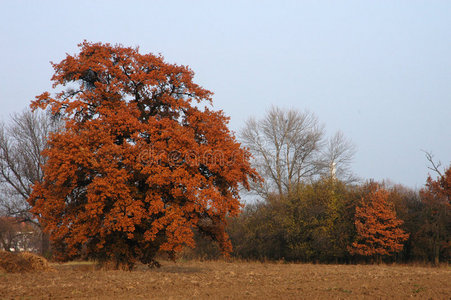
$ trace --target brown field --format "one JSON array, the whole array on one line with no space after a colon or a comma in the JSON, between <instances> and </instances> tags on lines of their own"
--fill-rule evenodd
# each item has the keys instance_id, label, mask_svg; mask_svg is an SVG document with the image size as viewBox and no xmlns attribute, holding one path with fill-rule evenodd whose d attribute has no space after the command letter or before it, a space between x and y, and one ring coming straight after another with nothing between
<instances>
[{"instance_id":1,"label":"brown field","mask_svg":"<svg viewBox=\"0 0 451 300\"><path fill-rule=\"evenodd\" d=\"M61 298L92 299L201 299L205 298L224 299L343 299L353 298L364 299L407 298L416 297L422 299L451 299L451 267L443 266L438 268L411 266L366 265L331 265L231 262L218 261L214 262L203 262L193 261L172 263L164 261L160 269L148 269L143 266L134 271L97 270L92 263L73 263L53 265L54 271L27 273L0 273L0 299L57 299Z\"/></svg>"}]
</instances>

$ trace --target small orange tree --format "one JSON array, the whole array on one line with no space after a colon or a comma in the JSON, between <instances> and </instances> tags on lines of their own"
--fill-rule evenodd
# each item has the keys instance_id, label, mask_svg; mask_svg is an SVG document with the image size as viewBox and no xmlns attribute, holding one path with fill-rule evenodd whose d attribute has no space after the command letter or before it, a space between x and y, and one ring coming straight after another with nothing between
<instances>
[{"instance_id":1,"label":"small orange tree","mask_svg":"<svg viewBox=\"0 0 451 300\"><path fill-rule=\"evenodd\" d=\"M400 228L404 221L397 219L393 206L387 200L390 194L386 190L375 185L372 185L368 194L356 208L355 219L355 225L357 233L356 239L348 249L351 254L356 254L364 256L388 256L401 251L404 243L410 235Z\"/></svg>"},{"instance_id":2,"label":"small orange tree","mask_svg":"<svg viewBox=\"0 0 451 300\"><path fill-rule=\"evenodd\" d=\"M221 112L199 107L204 103L211 104L211 93L193 82L194 73L187 67L165 63L162 56L139 53L137 49L107 44L83 42L77 55L69 55L59 63L54 64L53 87L64 87L52 97L48 91L36 97L31 106L35 108L51 108L53 114L65 121L65 127L49 137L49 149L43 153L48 159L44 168L45 176L43 182L35 184L29 202L50 235L57 257L63 260L73 259L82 255L102 261L114 261L117 265L128 265L131 269L137 260L151 265L158 250L173 255L185 246L194 247L193 230L197 229L215 239L226 254L232 250L225 228L227 215L237 215L240 208L239 185L249 188L249 180L259 180L259 176L249 163L249 153L242 148L227 128L228 118Z\"/></svg>"}]
</instances>

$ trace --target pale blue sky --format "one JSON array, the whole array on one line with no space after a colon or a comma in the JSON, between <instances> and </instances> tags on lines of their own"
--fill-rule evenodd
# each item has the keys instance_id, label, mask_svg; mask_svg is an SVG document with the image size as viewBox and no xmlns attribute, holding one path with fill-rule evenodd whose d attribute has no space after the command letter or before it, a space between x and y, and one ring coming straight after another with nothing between
<instances>
[{"instance_id":1,"label":"pale blue sky","mask_svg":"<svg viewBox=\"0 0 451 300\"><path fill-rule=\"evenodd\" d=\"M1 1L0 5L0 118L5 119L11 113L21 111L34 96L50 88L51 67L49 61L59 61L68 53L75 53L81 40L121 43L127 46L140 46L141 52L161 53L168 62L189 65L196 74L196 82L215 93L213 106L231 117L230 128L237 132L249 116L261 117L271 105L312 111L324 122L329 135L340 129L358 146L353 169L359 177L379 180L388 178L395 182L418 188L424 184L428 172L427 163L420 149L430 150L447 166L451 160L451 1L173 1L19 1Z\"/></svg>"}]
</instances>

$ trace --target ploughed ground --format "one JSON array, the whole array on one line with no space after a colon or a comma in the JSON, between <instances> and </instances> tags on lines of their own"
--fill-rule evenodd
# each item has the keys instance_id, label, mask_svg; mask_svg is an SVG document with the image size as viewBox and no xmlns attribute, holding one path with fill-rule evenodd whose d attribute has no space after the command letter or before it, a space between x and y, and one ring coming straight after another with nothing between
<instances>
[{"instance_id":1,"label":"ploughed ground","mask_svg":"<svg viewBox=\"0 0 451 300\"><path fill-rule=\"evenodd\" d=\"M94 264L87 262L75 262L63 264L52 264L53 270L24 273L0 273L0 299L58 299L62 298L91 299L231 299L356 299L398 299L416 297L422 299L451 299L451 266L434 267L394 265L328 265L211 261L189 261L173 262L163 261L160 269L150 269L141 265L135 271L99 270Z\"/></svg>"}]
</instances>

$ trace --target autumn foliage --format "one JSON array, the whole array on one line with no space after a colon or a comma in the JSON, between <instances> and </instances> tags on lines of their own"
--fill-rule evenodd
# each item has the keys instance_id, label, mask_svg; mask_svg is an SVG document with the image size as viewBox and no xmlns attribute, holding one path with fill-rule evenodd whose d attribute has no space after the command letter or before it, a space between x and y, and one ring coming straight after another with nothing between
<instances>
[{"instance_id":1,"label":"autumn foliage","mask_svg":"<svg viewBox=\"0 0 451 300\"><path fill-rule=\"evenodd\" d=\"M137 260L151 265L158 250L174 255L185 246L194 247L193 229L212 237L226 253L231 251L231 245L225 230L226 216L238 214L240 207L238 190L240 185L248 188L249 180L258 180L258 175L249 162L249 153L241 147L227 127L228 119L222 112L212 110L202 105L210 105L212 93L193 82L194 73L187 67L166 63L161 56L139 53L137 49L107 44L83 42L80 46L80 54L68 56L59 63L54 64L53 86L61 91L52 96L49 92L39 95L32 103L33 108L51 108L54 115L64 121L66 127L50 136L48 149L44 154L48 159L44 169L44 182L35 184L29 202L49 233L57 256L64 260L83 256L132 266Z\"/></svg>"},{"instance_id":2,"label":"autumn foliage","mask_svg":"<svg viewBox=\"0 0 451 300\"><path fill-rule=\"evenodd\" d=\"M440 172L438 177L434 180L431 176L428 176L427 182L425 188L420 191L423 201L433 204L443 205L449 209L451 206L451 165L443 174Z\"/></svg>"},{"instance_id":3,"label":"autumn foliage","mask_svg":"<svg viewBox=\"0 0 451 300\"><path fill-rule=\"evenodd\" d=\"M388 256L401 251L403 248L403 243L409 238L409 234L399 227L403 224L402 220L397 219L393 206L387 201L389 197L389 192L372 183L368 195L362 201L360 205L356 207L355 218L355 225L357 234L356 239L348 249L351 254L355 254L363 256L374 257Z\"/></svg>"}]
</instances>

